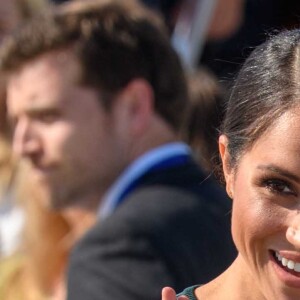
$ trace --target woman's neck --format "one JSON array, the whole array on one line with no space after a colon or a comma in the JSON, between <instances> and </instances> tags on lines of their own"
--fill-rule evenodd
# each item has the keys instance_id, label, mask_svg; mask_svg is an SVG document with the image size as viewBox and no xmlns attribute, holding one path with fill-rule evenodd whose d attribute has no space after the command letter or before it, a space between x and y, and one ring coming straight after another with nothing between
<instances>
[{"instance_id":1,"label":"woman's neck","mask_svg":"<svg viewBox=\"0 0 300 300\"><path fill-rule=\"evenodd\" d=\"M240 254L238 256L229 268L223 273L215 279L195 290L197 299L214 300L239 300L243 299L252 300L266 300L258 288L248 268Z\"/></svg>"}]
</instances>

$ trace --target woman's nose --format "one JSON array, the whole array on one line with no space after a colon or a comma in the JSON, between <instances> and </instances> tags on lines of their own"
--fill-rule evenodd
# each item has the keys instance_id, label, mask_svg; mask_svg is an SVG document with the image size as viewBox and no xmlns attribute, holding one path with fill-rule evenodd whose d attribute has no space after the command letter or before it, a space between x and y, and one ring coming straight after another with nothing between
<instances>
[{"instance_id":1,"label":"woman's nose","mask_svg":"<svg viewBox=\"0 0 300 300\"><path fill-rule=\"evenodd\" d=\"M298 215L297 213L297 215L291 226L289 226L286 232L286 237L288 241L298 249L300 249L300 214Z\"/></svg>"}]
</instances>

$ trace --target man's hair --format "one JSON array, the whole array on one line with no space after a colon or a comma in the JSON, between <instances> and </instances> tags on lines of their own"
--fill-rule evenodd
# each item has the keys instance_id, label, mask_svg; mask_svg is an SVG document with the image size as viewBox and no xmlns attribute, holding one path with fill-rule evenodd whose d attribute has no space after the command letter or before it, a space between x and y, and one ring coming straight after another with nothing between
<instances>
[{"instance_id":1,"label":"man's hair","mask_svg":"<svg viewBox=\"0 0 300 300\"><path fill-rule=\"evenodd\" d=\"M31 20L22 26L4 41L0 51L0 71L16 71L23 65L33 59L47 52L65 48L70 50L80 62L82 69L81 84L92 87L109 96L101 97L104 107L109 108L114 95L121 90L132 80L136 78L142 78L149 82L154 92L154 105L156 112L170 124L176 130L180 127L187 100L186 85L182 69L178 57L170 44L168 34L161 18L152 11L133 0L86 0L84 1L74 1L56 7Z\"/></svg>"}]
</instances>

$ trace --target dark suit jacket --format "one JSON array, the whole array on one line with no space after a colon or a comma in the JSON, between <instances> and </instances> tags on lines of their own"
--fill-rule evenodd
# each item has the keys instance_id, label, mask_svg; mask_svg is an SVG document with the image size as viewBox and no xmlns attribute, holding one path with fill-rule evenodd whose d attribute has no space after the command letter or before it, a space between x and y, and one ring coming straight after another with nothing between
<instances>
[{"instance_id":1,"label":"dark suit jacket","mask_svg":"<svg viewBox=\"0 0 300 300\"><path fill-rule=\"evenodd\" d=\"M166 286L174 287L178 292L189 285L206 282L221 273L234 259L236 252L231 239L230 228L230 214L231 204L222 191L213 181L205 176L192 161L185 165L158 171L147 174L141 178L138 185L110 217L99 223L79 242L71 256L68 277L68 300L148 300L160 299L161 287Z\"/></svg>"}]
</instances>

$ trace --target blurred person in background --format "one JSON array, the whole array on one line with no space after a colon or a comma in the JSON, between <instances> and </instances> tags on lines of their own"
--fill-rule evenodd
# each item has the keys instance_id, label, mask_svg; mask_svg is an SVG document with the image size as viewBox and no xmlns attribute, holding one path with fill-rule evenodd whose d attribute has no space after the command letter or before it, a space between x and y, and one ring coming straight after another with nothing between
<instances>
[{"instance_id":1,"label":"blurred person in background","mask_svg":"<svg viewBox=\"0 0 300 300\"><path fill-rule=\"evenodd\" d=\"M192 147L196 159L204 170L209 174L214 171L214 167L219 155L218 148L218 144L219 128L223 118L225 107L225 103L226 95L225 91L218 81L214 74L204 67L202 68L198 68L197 71L187 74L188 89L189 95L189 105L186 111L186 116L182 128L182 138Z\"/></svg>"},{"instance_id":2,"label":"blurred person in background","mask_svg":"<svg viewBox=\"0 0 300 300\"><path fill-rule=\"evenodd\" d=\"M10 300L23 299L21 300L65 299L64 283L64 273L69 251L73 244L73 234L65 217L58 213L52 211L44 205L45 197L40 188L31 179L28 166L15 160L11 154L11 148L9 138L10 133L7 123L5 100L6 96L4 78L2 74L1 78L0 101L0 191L1 195L0 208L0 299ZM1 40L15 27L25 19L30 18L42 9L47 8L47 3L41 0L16 0L14 1L0 1L0 24Z\"/></svg>"},{"instance_id":3,"label":"blurred person in background","mask_svg":"<svg viewBox=\"0 0 300 300\"><path fill-rule=\"evenodd\" d=\"M300 23L300 2L297 0L243 0L244 3L240 12L242 16L238 25L232 33L221 38L212 38L208 39L203 49L202 55L199 59L199 64L204 65L212 71L222 83L226 87L230 88L232 81L243 64L246 58L248 57L255 47L264 42L270 34L278 32L284 29L291 29L299 27ZM219 14L219 20L222 20L222 14Z\"/></svg>"},{"instance_id":4,"label":"blurred person in background","mask_svg":"<svg viewBox=\"0 0 300 300\"><path fill-rule=\"evenodd\" d=\"M232 80L236 75L245 60L254 48L266 40L270 33L278 32L284 29L291 29L299 27L300 21L300 2L297 0L214 0L209 1L199 0L141 0L146 4L159 11L163 14L172 34L174 29L181 20L180 17L185 8L191 13L186 23L190 27L198 16L195 9L195 4L205 2L209 5L203 5L201 15L207 16L208 21L203 23L204 28L199 30L201 36L194 36L200 42L198 57L194 67L204 66L210 70L221 81L225 88L230 88ZM206 12L204 11L211 6L210 2L214 2L212 9Z\"/></svg>"},{"instance_id":5,"label":"blurred person in background","mask_svg":"<svg viewBox=\"0 0 300 300\"><path fill-rule=\"evenodd\" d=\"M65 299L64 277L67 260L72 243L72 236L71 229L67 221L62 215L47 208L43 202L44 196L42 192L36 184L27 180L29 172L27 167L21 166L22 172L18 172L19 178L15 179L18 183L18 191L17 195L24 215L24 224L22 232L21 246L11 255L0 261L0 299L11 300L19 299L26 300L44 300L48 299L63 300Z\"/></svg>"},{"instance_id":6,"label":"blurred person in background","mask_svg":"<svg viewBox=\"0 0 300 300\"><path fill-rule=\"evenodd\" d=\"M205 282L220 272L231 262L235 255L229 235L229 203L219 196L219 187L206 176L193 159L190 148L178 138L187 103L186 81L177 56L170 44L168 34L161 19L135 1L112 1L75 1L59 6L28 23L7 39L1 50L1 70L7 73L8 84L7 93L8 114L13 128L13 151L30 163L32 178L50 195L48 205L74 220L68 223L75 227L80 225L79 211L86 212L97 218L97 223L77 244L72 255L68 275L68 298L73 300L80 299L154 299L159 297L161 286L173 284L179 289L188 283ZM202 240L198 239L200 229Z\"/></svg>"},{"instance_id":7,"label":"blurred person in background","mask_svg":"<svg viewBox=\"0 0 300 300\"><path fill-rule=\"evenodd\" d=\"M19 202L15 194L16 185L14 178L17 165L11 155L11 150L8 138L8 131L6 119L5 94L5 89L3 77L0 74L0 257L8 256L17 248L20 240L20 235L23 224L23 213L17 202ZM23 20L29 18L39 10L44 4L42 0L11 0L13 1L0 0L0 44L4 37Z\"/></svg>"},{"instance_id":8,"label":"blurred person in background","mask_svg":"<svg viewBox=\"0 0 300 300\"><path fill-rule=\"evenodd\" d=\"M0 257L1 257L11 254L17 246L20 239L20 231L22 227L23 219L23 215L20 209L15 205L15 195L12 195L14 191L12 185L13 177L16 166L11 156L11 150L8 141L6 121L5 94L4 79L0 77L0 95L1 101L0 106ZM15 27L20 19L20 6L18 6L19 2L2 0L0 3L0 43L7 33L8 33Z\"/></svg>"},{"instance_id":9,"label":"blurred person in background","mask_svg":"<svg viewBox=\"0 0 300 300\"><path fill-rule=\"evenodd\" d=\"M20 240L20 245L15 249L14 253L0 260L0 299L11 300L17 299L28 300L64 300L66 297L65 280L66 270L69 254L78 238L82 236L84 232L92 226L93 220L83 211L72 211L71 216L77 219L75 228L69 221L69 215L66 211L65 214L52 210L46 203L48 200L48 196L42 187L33 180L30 168L25 162L19 162L16 174L14 180L14 184L17 188L15 195L19 200L18 204L23 213L24 219L24 223L21 230L22 236Z\"/></svg>"}]
</instances>

